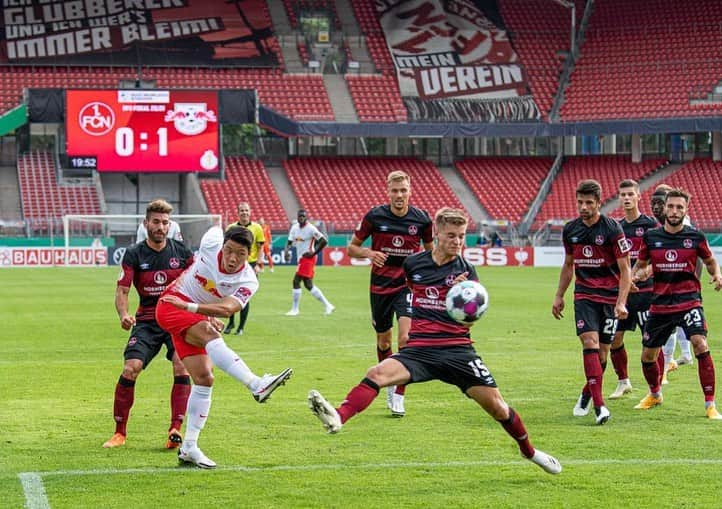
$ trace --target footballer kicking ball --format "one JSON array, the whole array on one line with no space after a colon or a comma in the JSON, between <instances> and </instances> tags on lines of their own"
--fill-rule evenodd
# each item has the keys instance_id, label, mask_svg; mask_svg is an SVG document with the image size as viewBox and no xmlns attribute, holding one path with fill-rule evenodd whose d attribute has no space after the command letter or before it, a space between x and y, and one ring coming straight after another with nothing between
<instances>
[{"instance_id":1,"label":"footballer kicking ball","mask_svg":"<svg viewBox=\"0 0 722 509\"><path fill-rule=\"evenodd\" d=\"M470 325L477 321L484 314L488 307L489 301L488 293L484 286L476 281L467 280L458 283L451 287L447 294L445 303L447 312L451 318L460 323Z\"/></svg>"}]
</instances>

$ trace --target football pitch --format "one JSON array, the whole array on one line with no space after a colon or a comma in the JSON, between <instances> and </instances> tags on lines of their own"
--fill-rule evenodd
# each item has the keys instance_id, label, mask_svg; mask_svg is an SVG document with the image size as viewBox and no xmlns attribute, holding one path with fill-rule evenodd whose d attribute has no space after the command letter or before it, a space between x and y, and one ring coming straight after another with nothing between
<instances>
[{"instance_id":1,"label":"football pitch","mask_svg":"<svg viewBox=\"0 0 722 509\"><path fill-rule=\"evenodd\" d=\"M210 418L198 444L219 466L213 472L178 466L175 452L163 449L168 424L171 365L160 355L138 379L125 447L104 450L100 445L113 434L112 403L128 332L121 330L113 305L117 268L0 270L0 304L3 325L0 343L0 508L89 508L242 507L253 508L502 508L717 507L722 489L722 422L706 420L696 364L671 373L663 405L647 412L632 408L647 391L639 365L640 332L628 333L629 370L634 392L620 400L606 400L613 416L607 425L596 427L592 416L572 417L572 409L583 383L581 349L574 333L572 290L567 291L565 318L559 322L550 315L559 269L479 268L478 274L490 293L490 310L472 330L475 346L496 379L505 398L523 418L534 446L558 457L565 470L553 477L520 457L516 443L493 420L455 388L436 381L408 387L405 418L392 419L382 396L335 435L327 435L307 407L306 395L313 387L337 405L376 360L375 337L369 321L368 268L317 268L316 282L337 309L331 316L323 316L323 306L304 290L299 317L283 316L290 307L291 267L260 275L261 287L253 302L244 336L226 335L226 340L258 375L293 366L295 376L265 404L259 406L244 387L217 369ZM722 370L722 296L710 291L703 275L710 346L719 374ZM610 363L605 375L604 396L613 392L617 380ZM138 304L134 289L131 306Z\"/></svg>"}]
</instances>

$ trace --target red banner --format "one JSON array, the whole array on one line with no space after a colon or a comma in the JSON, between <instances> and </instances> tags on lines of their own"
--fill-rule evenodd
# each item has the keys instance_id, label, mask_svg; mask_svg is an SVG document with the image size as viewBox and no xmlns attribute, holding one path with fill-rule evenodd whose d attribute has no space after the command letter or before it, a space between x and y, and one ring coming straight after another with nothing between
<instances>
[{"instance_id":1,"label":"red banner","mask_svg":"<svg viewBox=\"0 0 722 509\"><path fill-rule=\"evenodd\" d=\"M0 267L38 267L61 266L66 265L66 248L38 247L0 247ZM79 247L75 247L67 249L67 266L108 266L107 248Z\"/></svg>"},{"instance_id":2,"label":"red banner","mask_svg":"<svg viewBox=\"0 0 722 509\"><path fill-rule=\"evenodd\" d=\"M464 249L463 256L468 262L475 266L534 266L534 249L530 247L514 248L516 247L491 247L487 248L475 247L469 247ZM330 266L369 266L371 262L367 259L353 259L348 256L345 249L336 247L323 250L323 265Z\"/></svg>"}]
</instances>

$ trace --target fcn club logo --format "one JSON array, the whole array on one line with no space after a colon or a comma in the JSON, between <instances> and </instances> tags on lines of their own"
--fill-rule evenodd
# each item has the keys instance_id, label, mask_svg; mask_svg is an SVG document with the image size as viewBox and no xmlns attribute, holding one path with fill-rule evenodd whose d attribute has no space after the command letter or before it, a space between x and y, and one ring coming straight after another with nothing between
<instances>
[{"instance_id":1,"label":"fcn club logo","mask_svg":"<svg viewBox=\"0 0 722 509\"><path fill-rule=\"evenodd\" d=\"M81 129L87 134L93 136L101 136L106 134L111 131L115 123L115 115L113 109L104 103L100 102L92 102L85 105L80 111L78 115L78 123Z\"/></svg>"}]
</instances>

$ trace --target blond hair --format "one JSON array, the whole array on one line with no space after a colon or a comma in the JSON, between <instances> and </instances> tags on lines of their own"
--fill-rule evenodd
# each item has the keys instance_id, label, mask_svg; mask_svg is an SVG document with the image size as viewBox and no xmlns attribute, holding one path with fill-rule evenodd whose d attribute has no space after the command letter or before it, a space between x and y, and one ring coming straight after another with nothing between
<instances>
[{"instance_id":1,"label":"blond hair","mask_svg":"<svg viewBox=\"0 0 722 509\"><path fill-rule=\"evenodd\" d=\"M151 212L152 213L171 214L173 210L173 206L164 199L155 199L148 204L146 208L146 219L150 219Z\"/></svg>"},{"instance_id":2,"label":"blond hair","mask_svg":"<svg viewBox=\"0 0 722 509\"><path fill-rule=\"evenodd\" d=\"M443 207L436 212L435 217L435 223L437 230L443 226L448 224L458 226L468 225L468 219L466 215L462 210L449 207Z\"/></svg>"},{"instance_id":3,"label":"blond hair","mask_svg":"<svg viewBox=\"0 0 722 509\"><path fill-rule=\"evenodd\" d=\"M400 181L406 180L410 186L411 177L405 172L400 170L396 170L388 174L387 179L387 187L393 183L402 182Z\"/></svg>"}]
</instances>

